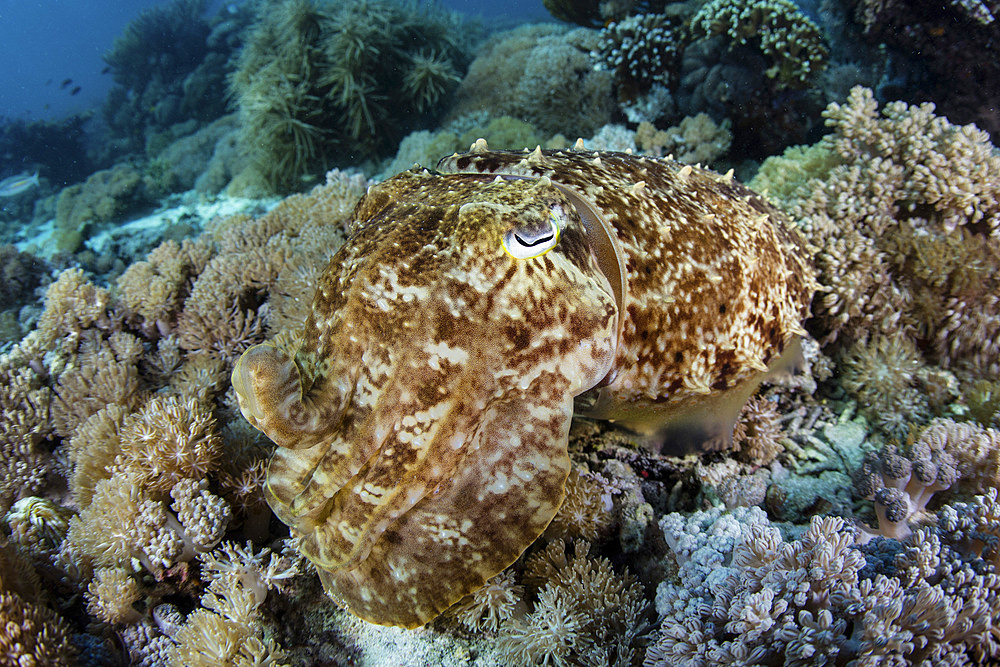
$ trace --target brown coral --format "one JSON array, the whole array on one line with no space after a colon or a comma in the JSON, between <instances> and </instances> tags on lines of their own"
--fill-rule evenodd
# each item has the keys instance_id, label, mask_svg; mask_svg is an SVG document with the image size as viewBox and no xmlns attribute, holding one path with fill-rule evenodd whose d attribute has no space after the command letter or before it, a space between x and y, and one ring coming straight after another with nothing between
<instances>
[{"instance_id":1,"label":"brown coral","mask_svg":"<svg viewBox=\"0 0 1000 667\"><path fill-rule=\"evenodd\" d=\"M70 629L62 619L49 609L26 601L16 594L0 591L0 655L6 664L19 665L45 665L55 667L74 665L77 650L70 640Z\"/></svg>"},{"instance_id":2,"label":"brown coral","mask_svg":"<svg viewBox=\"0 0 1000 667\"><path fill-rule=\"evenodd\" d=\"M831 289L814 303L814 330L826 345L841 337L846 345L870 336L914 338L930 362L978 377L1000 377L1000 279L997 271L1000 243L1000 159L986 134L972 126L956 126L934 113L934 105L909 106L899 102L888 104L879 112L871 90L855 87L844 105L832 104L824 114L834 132L821 143L834 159L813 161L816 179L785 193L785 201L819 250L816 258L821 281Z\"/></svg>"},{"instance_id":3,"label":"brown coral","mask_svg":"<svg viewBox=\"0 0 1000 667\"><path fill-rule=\"evenodd\" d=\"M192 399L184 400L169 396L154 396L123 425L121 433L122 444L119 465L131 474L136 482L151 491L169 491L181 480L202 478L218 466L222 453L222 442L217 432L215 419L208 408Z\"/></svg>"}]
</instances>

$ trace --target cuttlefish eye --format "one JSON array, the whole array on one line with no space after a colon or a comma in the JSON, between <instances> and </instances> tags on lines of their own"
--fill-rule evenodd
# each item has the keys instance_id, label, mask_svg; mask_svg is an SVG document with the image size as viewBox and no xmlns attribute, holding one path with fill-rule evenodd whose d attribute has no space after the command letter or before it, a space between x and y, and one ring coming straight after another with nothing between
<instances>
[{"instance_id":1,"label":"cuttlefish eye","mask_svg":"<svg viewBox=\"0 0 1000 667\"><path fill-rule=\"evenodd\" d=\"M562 218L556 210L551 210L545 218L525 222L507 231L503 236L503 245L506 252L516 259L527 259L541 256L553 248L558 243L562 226Z\"/></svg>"}]
</instances>

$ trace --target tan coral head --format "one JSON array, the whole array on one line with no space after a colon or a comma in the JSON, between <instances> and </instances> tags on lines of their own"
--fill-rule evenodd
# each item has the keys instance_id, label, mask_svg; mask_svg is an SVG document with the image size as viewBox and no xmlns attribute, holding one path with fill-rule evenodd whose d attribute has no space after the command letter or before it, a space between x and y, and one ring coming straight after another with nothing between
<instances>
[{"instance_id":1,"label":"tan coral head","mask_svg":"<svg viewBox=\"0 0 1000 667\"><path fill-rule=\"evenodd\" d=\"M616 302L586 243L585 232L572 204L552 184L534 180L498 181L476 177L423 174L405 173L371 189L355 211L361 226L330 264L322 278L296 359L267 343L249 349L239 361L232 376L244 416L279 445L269 467L267 498L275 513L303 537L302 550L315 564L329 592L361 618L378 624L420 627L513 562L546 527L562 501L569 464L566 445L575 395L597 384L608 372L614 356L617 325Z\"/></svg>"},{"instance_id":2,"label":"tan coral head","mask_svg":"<svg viewBox=\"0 0 1000 667\"><path fill-rule=\"evenodd\" d=\"M373 187L357 205L353 234L326 268L294 354L267 343L247 350L234 369L233 380L244 416L279 445L268 468L267 500L279 518L293 528L331 595L366 621L408 627L422 626L512 563L543 531L562 502L569 465L567 438L575 400L598 416L649 424L706 402L741 400L795 339L815 283L773 208L731 179L669 161L613 153L491 151L478 142L471 153L443 159L438 172L408 171Z\"/></svg>"}]
</instances>

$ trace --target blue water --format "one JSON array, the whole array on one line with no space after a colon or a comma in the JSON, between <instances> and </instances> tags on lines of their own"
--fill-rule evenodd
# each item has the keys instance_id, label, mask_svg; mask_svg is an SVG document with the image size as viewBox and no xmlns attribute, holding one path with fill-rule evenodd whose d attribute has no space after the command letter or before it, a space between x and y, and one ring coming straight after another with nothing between
<instances>
[{"instance_id":1,"label":"blue water","mask_svg":"<svg viewBox=\"0 0 1000 667\"><path fill-rule=\"evenodd\" d=\"M19 0L1 0L0 10L0 117L33 119L40 118L58 118L100 106L112 84L110 73L101 74L105 67L102 56L112 45L114 40L143 9L162 3L152 0L133 0L96 3L91 0L46 0L31 2ZM486 19L509 18L549 18L540 0L509 0L502 2L448 0L444 6ZM222 5L222 0L215 0L208 12L213 15ZM75 95L69 94L77 85L81 90ZM65 79L71 79L73 83L60 87Z\"/></svg>"}]
</instances>

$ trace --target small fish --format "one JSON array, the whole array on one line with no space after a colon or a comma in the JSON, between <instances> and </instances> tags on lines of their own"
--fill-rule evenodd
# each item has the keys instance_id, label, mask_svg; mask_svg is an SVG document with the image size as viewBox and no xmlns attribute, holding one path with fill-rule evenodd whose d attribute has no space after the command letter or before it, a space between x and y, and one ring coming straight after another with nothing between
<instances>
[{"instance_id":1,"label":"small fish","mask_svg":"<svg viewBox=\"0 0 1000 667\"><path fill-rule=\"evenodd\" d=\"M71 90L70 95L73 96L77 95L81 90L81 86L76 86Z\"/></svg>"},{"instance_id":2,"label":"small fish","mask_svg":"<svg viewBox=\"0 0 1000 667\"><path fill-rule=\"evenodd\" d=\"M112 70L111 66L106 66L102 69L101 73L102 75L107 74Z\"/></svg>"},{"instance_id":3,"label":"small fish","mask_svg":"<svg viewBox=\"0 0 1000 667\"><path fill-rule=\"evenodd\" d=\"M71 84L72 84L72 79L68 78L64 80L63 81L60 86L61 89L64 89Z\"/></svg>"},{"instance_id":4,"label":"small fish","mask_svg":"<svg viewBox=\"0 0 1000 667\"><path fill-rule=\"evenodd\" d=\"M12 176L0 181L0 197L10 197L18 194L34 186L39 186L39 172L37 171L32 175L24 173Z\"/></svg>"}]
</instances>

